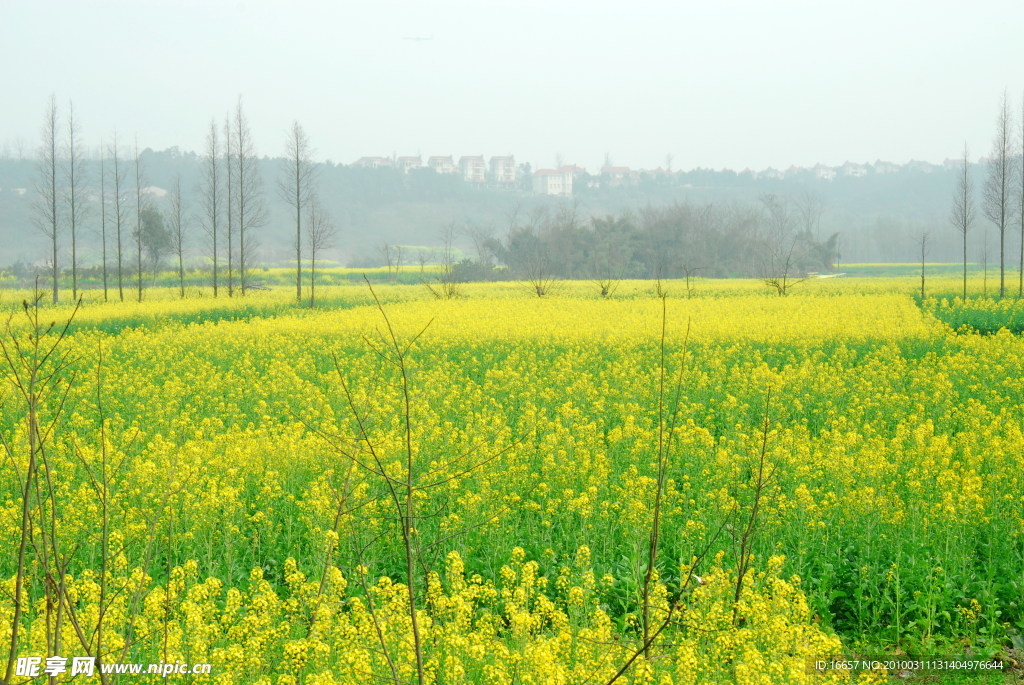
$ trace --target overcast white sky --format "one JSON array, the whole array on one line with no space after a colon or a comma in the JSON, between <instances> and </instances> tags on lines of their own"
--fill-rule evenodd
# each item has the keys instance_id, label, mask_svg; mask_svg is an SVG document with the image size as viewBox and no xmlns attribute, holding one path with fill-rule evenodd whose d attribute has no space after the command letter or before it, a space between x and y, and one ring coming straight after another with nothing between
<instances>
[{"instance_id":1,"label":"overcast white sky","mask_svg":"<svg viewBox=\"0 0 1024 685\"><path fill-rule=\"evenodd\" d=\"M966 139L974 157L987 153L1000 99L1006 88L1018 117L1024 92L1024 2L1017 0L978 2L871 0L857 2L718 0L632 3L558 0L291 1L147 0L0 0L0 146L21 140L34 149L47 100L54 93L63 112L71 99L85 136L94 145L114 131L147 147L200 150L210 117L221 118L241 94L260 154L279 155L287 126L296 118L306 127L320 158L347 163L363 155L511 154L538 167L552 166L557 155L596 171L608 154L616 165L657 168L671 153L674 168L762 168L873 161L941 160L956 156Z\"/></svg>"}]
</instances>

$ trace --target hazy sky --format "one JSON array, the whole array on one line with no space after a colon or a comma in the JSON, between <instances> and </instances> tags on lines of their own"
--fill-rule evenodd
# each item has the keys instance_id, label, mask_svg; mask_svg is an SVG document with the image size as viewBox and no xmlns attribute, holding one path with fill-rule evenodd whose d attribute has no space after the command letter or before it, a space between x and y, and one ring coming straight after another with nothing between
<instances>
[{"instance_id":1,"label":"hazy sky","mask_svg":"<svg viewBox=\"0 0 1024 685\"><path fill-rule=\"evenodd\" d=\"M47 99L54 93L63 112L72 99L85 139L94 144L116 132L147 147L200 150L210 117L221 118L241 94L260 154L279 155L288 124L297 118L306 128L320 157L346 163L364 155L511 154L538 167L552 166L557 155L596 171L608 154L615 164L656 168L671 154L674 168L762 168L872 161L941 160L956 156L966 139L974 157L987 153L999 102L1006 88L1018 117L1024 92L1024 2L870 1L847 2L689 1L632 3L558 0L423 0L415 2L152 0L0 0L0 144L35 149Z\"/></svg>"}]
</instances>

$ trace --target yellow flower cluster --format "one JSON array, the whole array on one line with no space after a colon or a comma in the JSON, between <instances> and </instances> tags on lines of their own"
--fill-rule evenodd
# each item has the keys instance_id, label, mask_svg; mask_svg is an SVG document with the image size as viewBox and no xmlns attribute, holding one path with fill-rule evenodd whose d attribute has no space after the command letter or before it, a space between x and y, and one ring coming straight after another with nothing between
<instances>
[{"instance_id":1,"label":"yellow flower cluster","mask_svg":"<svg viewBox=\"0 0 1024 685\"><path fill-rule=\"evenodd\" d=\"M307 578L290 558L284 562L285 586L276 591L256 568L244 588L225 588L217 578L199 579L195 562L172 568L168 584L160 587L140 571L112 576L109 586L119 597L107 611L103 643L111 663L126 654L161 662L212 663L212 683L359 683L388 677L393 666L403 680L413 676L407 588L386 577L356 580L370 585L367 596L349 594L350 583L336 567L327 567L320 578ZM432 572L420 621L428 647L427 670L430 683L575 683L606 680L639 651L638 637L618 631L594 580L587 548L578 550L570 564L546 573L518 547L495 581L467 575L461 557L453 552L447 556L443 575ZM839 657L841 642L815 625L798 580L781 578L782 558L774 558L744 586L739 625L733 623L731 596L734 580L724 569L712 568L700 584L678 598L663 642L642 658L624 682L689 683L709 682L764 683L846 682L840 675L816 673L807 667L808 660ZM95 575L68 580L74 609L83 618L94 617L101 606ZM20 651L26 654L43 654L47 647L40 617ZM668 615L668 589L659 584L655 592L659 621ZM141 596L142 610L130 627L126 612L134 596ZM170 675L169 682L191 682L192 676ZM65 644L76 645L70 626L64 636ZM73 647L65 655L80 656L83 650ZM130 630L135 648L125 650Z\"/></svg>"},{"instance_id":2,"label":"yellow flower cluster","mask_svg":"<svg viewBox=\"0 0 1024 685\"><path fill-rule=\"evenodd\" d=\"M806 658L839 654L840 640L892 645L948 639L984 647L1022 617L1018 604L1024 517L1021 339L1006 332L989 336L956 334L888 280L804 282L790 297L771 296L752 282L699 282L695 298L669 282L666 358L670 401L659 418L661 304L647 283L624 283L617 298L602 299L585 284L566 285L556 298L532 298L521 284L467 285L465 299L436 302L420 288L388 286L378 292L402 342L427 329L408 352L411 434L406 442L404 398L398 373L375 350L383 322L365 287L323 288L324 311L295 311L287 293L256 293L234 302L161 298L139 304L86 303L65 346L75 378L59 418L55 393L42 408L43 420L58 418L45 454L54 485L31 524L35 540L52 521L68 554L68 592L83 626L103 622L103 648L130 661L212 661L219 682L351 682L412 675L411 626L401 524L376 468L400 478L411 468L429 487L415 493L421 578L416 588L428 668L436 682L565 683L606 680L638 646L646 553L655 507L659 443L668 450L653 615L672 618L655 658L639 660L624 682L800 682L826 676L806 673ZM13 455L0 475L0 546L15 551L21 538L20 479L28 466L28 434L16 387L1 383L0 426ZM29 559L19 654L43 654L49 633L43 561ZM0 559L0 645L12 631L15 560ZM749 571L737 606L733 602L740 544L750 516L756 516ZM705 583L679 588L695 555L710 550L695 570ZM67 621L60 641L68 650L81 641ZM758 486L761 453L769 480Z\"/></svg>"}]
</instances>

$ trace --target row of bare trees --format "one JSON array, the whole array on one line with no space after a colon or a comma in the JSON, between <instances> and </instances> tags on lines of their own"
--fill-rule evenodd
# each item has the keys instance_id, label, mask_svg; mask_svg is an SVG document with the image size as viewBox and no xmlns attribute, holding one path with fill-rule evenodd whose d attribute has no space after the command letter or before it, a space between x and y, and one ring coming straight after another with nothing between
<instances>
[{"instance_id":1,"label":"row of bare trees","mask_svg":"<svg viewBox=\"0 0 1024 685\"><path fill-rule=\"evenodd\" d=\"M101 257L104 300L109 299L110 281L109 264L115 259L118 296L122 302L125 298L125 282L134 250L137 298L142 301L146 255L152 261L166 250L169 239L162 220L147 191L145 175L137 140L130 159L126 159L115 135L109 146L100 145L98 187L91 177L79 125L75 118L73 103L69 103L66 121L62 122L55 95L51 97L46 109L38 153L33 212L36 225L49 241L48 265L50 274L52 303L60 300L61 257L65 252L65 239L70 243L70 267L72 298L77 301L80 290L79 270L82 265L79 246L83 231L92 228L89 223L98 213ZM180 184L171 192L172 217L177 220L170 235L183 237L184 228Z\"/></svg>"},{"instance_id":2,"label":"row of bare trees","mask_svg":"<svg viewBox=\"0 0 1024 685\"><path fill-rule=\"evenodd\" d=\"M216 120L211 120L207 134L200 192L203 227L209 239L213 294L218 298L221 288L221 265L226 268L227 296L244 295L252 286L249 275L255 256L256 240L253 231L267 222L267 213L252 135L239 98L235 113L226 117L220 132ZM317 259L332 242L337 232L333 222L319 200L317 167L313 161L313 148L301 124L296 120L289 129L285 142L286 160L277 183L279 194L293 208L295 224L296 303L303 302L303 259L308 256L310 265L308 281L309 306L315 306L315 284Z\"/></svg>"},{"instance_id":3,"label":"row of bare trees","mask_svg":"<svg viewBox=\"0 0 1024 685\"><path fill-rule=\"evenodd\" d=\"M161 207L152 198L137 140L127 156L115 132L109 145L101 144L97 163L90 168L72 103L63 122L55 96L51 96L46 110L38 154L33 208L35 223L48 240L47 263L53 303L59 302L61 277L70 271L73 300L79 297L82 261L79 248L83 229L98 233L104 301L109 299L116 280L116 297L123 302L133 273L137 300L142 301L147 267L155 277L167 254L175 257L179 295L185 297L186 256L195 245L190 226L198 220L209 241L201 250L210 257L212 294L217 298L225 285L228 296L243 295L252 287L251 276L258 243L255 233L268 219L255 145L241 99L220 125L212 120L206 137L196 215L190 213L188 195L179 175L172 182ZM336 228L320 202L312 147L302 126L296 121L289 131L286 143L287 163L278 184L282 196L295 210L296 300L302 303L304 283L312 306L315 302L316 261L335 238ZM70 250L70 268L62 268L63 256ZM303 260L310 264L309 275L304 281Z\"/></svg>"},{"instance_id":4,"label":"row of bare trees","mask_svg":"<svg viewBox=\"0 0 1024 685\"><path fill-rule=\"evenodd\" d=\"M997 231L999 238L999 298L1006 296L1006 243L1008 234L1015 224L1020 226L1020 254L1018 268L1018 298L1024 297L1024 98L1019 118L1015 120L1008 95L1004 90L996 120L996 129L987 163L986 175L981 188L981 212ZM976 218L975 189L969 167L969 150L965 142L950 214L950 221L962 237L963 253L963 298L967 298L967 247L968 237Z\"/></svg>"},{"instance_id":5,"label":"row of bare trees","mask_svg":"<svg viewBox=\"0 0 1024 685\"><path fill-rule=\"evenodd\" d=\"M262 190L262 179L258 171L255 147L240 97L234 112L226 115L220 132L217 120L211 120L206 139L200 194L203 227L209 238L213 294L219 296L222 259L226 260L227 295L233 298L237 290L240 295L244 295L249 285L249 275L257 244L253 232L266 222L266 210Z\"/></svg>"}]
</instances>

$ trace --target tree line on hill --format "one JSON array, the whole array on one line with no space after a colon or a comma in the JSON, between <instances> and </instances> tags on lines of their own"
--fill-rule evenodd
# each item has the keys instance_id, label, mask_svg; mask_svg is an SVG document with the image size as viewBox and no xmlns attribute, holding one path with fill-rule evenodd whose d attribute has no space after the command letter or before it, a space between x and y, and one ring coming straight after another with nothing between
<instances>
[{"instance_id":1,"label":"tree line on hill","mask_svg":"<svg viewBox=\"0 0 1024 685\"><path fill-rule=\"evenodd\" d=\"M312 144L297 121L288 132L281 158L258 157L241 102L221 122L211 121L202 153L152 152L113 136L96 150L85 147L70 103L62 119L54 97L48 104L37 154L33 161L0 160L0 231L19 238L5 243L9 250L34 242L24 231L30 221L46 241L46 256L18 272L45 270L55 302L65 280L76 298L86 269L101 281L105 298L140 298L159 270L174 267L183 296L186 267L205 269L215 294L242 295L256 285L250 277L254 265L287 264L295 269L296 301L315 297L316 267L325 255L357 263L389 262L403 250L447 263L457 280L505 277L540 281L550 278L667 278L757 276L776 287L794 276L832 270L844 257L905 259L907 253L963 259L966 268L980 242L987 262L991 227L998 239L1001 295L1007 293L1006 274L1017 247L1024 265L1024 178L1018 137L1024 137L1024 116L1017 124L1004 94L994 149L985 162L981 199L974 198L979 166L970 163L966 148L960 165L909 165L903 173L886 168L865 178L839 178L824 183L812 171L787 173L798 180L723 171L662 172L619 187L585 188L573 199L541 197L525 192L473 188L459 177L421 170L367 169L313 161ZM917 219L876 215L873 228L852 208L875 202ZM944 201L953 178L957 187L953 216L942 217ZM456 242L476 254L470 259L453 259ZM439 236L439 227L460 223L466 229ZM1018 295L1024 294L1024 270L1018 270ZM976 230L979 210L989 231ZM892 253L871 248L873 239ZM338 240L339 225L346 229L344 242ZM872 193L867 200L849 190ZM1020 244L1011 227L1020 225ZM268 192L263 179L274 179ZM950 219L959 233L947 230Z\"/></svg>"}]
</instances>

